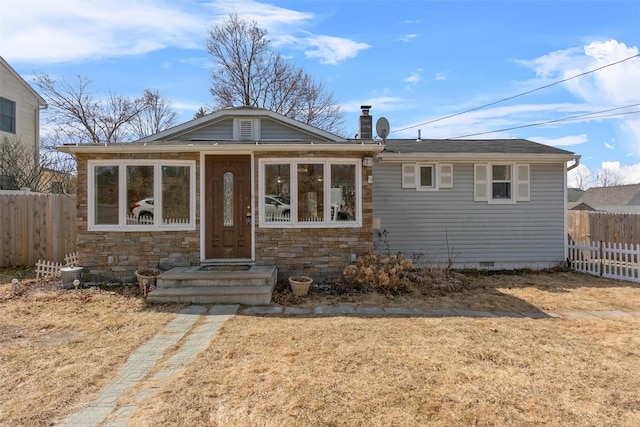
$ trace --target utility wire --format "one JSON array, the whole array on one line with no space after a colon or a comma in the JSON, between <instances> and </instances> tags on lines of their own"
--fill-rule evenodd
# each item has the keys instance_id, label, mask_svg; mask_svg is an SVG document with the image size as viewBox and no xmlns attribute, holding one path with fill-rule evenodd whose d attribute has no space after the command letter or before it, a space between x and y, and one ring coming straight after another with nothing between
<instances>
[{"instance_id":1,"label":"utility wire","mask_svg":"<svg viewBox=\"0 0 640 427\"><path fill-rule=\"evenodd\" d=\"M482 135L511 130L537 126L554 123L576 120L586 117L594 116L590 118L597 118L614 116L639 113L640 110L610 114L602 115L600 114L617 110L640 106L640 104L634 104L626 106L620 107L589 113L541 122L517 126L490 131L476 133L458 136L446 139L450 139L469 138L467 137Z\"/></svg>"},{"instance_id":2,"label":"utility wire","mask_svg":"<svg viewBox=\"0 0 640 427\"><path fill-rule=\"evenodd\" d=\"M477 107L429 121L422 123L391 131L390 133L400 132L406 130L440 121L478 110L519 97L568 81L603 69L609 67L616 65L640 56L640 53L615 62L602 66L598 68L575 75L531 90L496 101Z\"/></svg>"}]
</instances>

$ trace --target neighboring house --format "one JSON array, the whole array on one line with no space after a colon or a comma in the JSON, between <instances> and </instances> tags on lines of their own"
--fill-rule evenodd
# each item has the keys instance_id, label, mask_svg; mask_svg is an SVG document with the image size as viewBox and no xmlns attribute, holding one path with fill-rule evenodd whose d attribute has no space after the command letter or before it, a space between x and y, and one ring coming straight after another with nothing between
<instances>
[{"instance_id":1,"label":"neighboring house","mask_svg":"<svg viewBox=\"0 0 640 427\"><path fill-rule=\"evenodd\" d=\"M380 140L372 138L372 120L365 106L360 121L360 139L345 139L267 110L246 107L220 110L133 143L65 145L59 150L74 154L78 162L78 252L85 271L128 280L138 268L221 263L249 263L259 266L276 266L280 275L303 272L317 280L339 276L346 265L370 251L400 251L427 263L455 261L455 266L491 268L540 268L555 265L566 259L566 163L576 158L573 153L523 140L473 141L447 140ZM136 212L143 204L151 206L144 216Z\"/></svg>"},{"instance_id":2,"label":"neighboring house","mask_svg":"<svg viewBox=\"0 0 640 427\"><path fill-rule=\"evenodd\" d=\"M40 110L47 108L46 102L0 55L0 137L18 138L23 143L33 148L34 153L39 153Z\"/></svg>"},{"instance_id":3,"label":"neighboring house","mask_svg":"<svg viewBox=\"0 0 640 427\"><path fill-rule=\"evenodd\" d=\"M259 266L277 266L279 273L296 272L311 275L317 280L331 276L338 276L350 261L369 252L372 245L372 202L371 167L363 166L363 158L371 159L384 148L377 140L348 140L267 110L246 107L221 110L132 143L65 145L59 150L76 155L78 166L78 250L81 263L89 273L94 272L121 279L130 279L138 268L160 266L165 269L175 265L195 265L212 262L251 262ZM138 202L153 199L153 210L143 217L132 212ZM283 202L280 209L271 204L275 199Z\"/></svg>"},{"instance_id":4,"label":"neighboring house","mask_svg":"<svg viewBox=\"0 0 640 427\"><path fill-rule=\"evenodd\" d=\"M577 201L576 207L573 207L574 210L591 210L621 214L640 214L640 184L634 184L630 185L626 185L602 187L593 187L586 190L585 192ZM585 206L590 208L592 209L585 208Z\"/></svg>"},{"instance_id":5,"label":"neighboring house","mask_svg":"<svg viewBox=\"0 0 640 427\"><path fill-rule=\"evenodd\" d=\"M571 188L571 187L567 189L567 208L570 210L593 210L588 205L580 204L578 201L585 191L579 188Z\"/></svg>"},{"instance_id":6,"label":"neighboring house","mask_svg":"<svg viewBox=\"0 0 640 427\"><path fill-rule=\"evenodd\" d=\"M573 153L522 139L482 140L425 140L388 140L374 167L374 224L380 230L375 237L377 250L400 251L424 265L450 265L455 268L487 268L494 269L545 268L558 265L566 259L566 202L567 162L579 159Z\"/></svg>"}]
</instances>

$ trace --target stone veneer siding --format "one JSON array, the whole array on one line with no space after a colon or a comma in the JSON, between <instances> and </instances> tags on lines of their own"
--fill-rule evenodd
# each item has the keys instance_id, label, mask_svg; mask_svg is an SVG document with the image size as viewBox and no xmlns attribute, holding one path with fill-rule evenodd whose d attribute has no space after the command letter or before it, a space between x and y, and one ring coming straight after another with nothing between
<instances>
[{"instance_id":1,"label":"stone veneer siding","mask_svg":"<svg viewBox=\"0 0 640 427\"><path fill-rule=\"evenodd\" d=\"M77 248L80 264L85 268L86 279L99 281L112 279L124 281L134 279L136 270L148 267L159 267L175 265L199 265L200 258L200 153L163 153L135 154L136 159L153 159L196 160L196 229L191 231L116 231L87 231L87 165L89 160L132 159L132 154L77 154L78 168L78 233ZM373 219L372 184L368 184L368 177L372 172L372 168L362 166L362 227L320 228L260 228L256 222L255 233L255 243L256 265L277 265L280 278L284 278L291 274L303 274L312 276L317 281L340 277L345 266L349 264L352 254L359 257L372 251L372 223ZM302 157L342 158L362 158L376 153L346 152L337 153L324 152L320 153L298 153ZM255 153L254 192L258 196L258 160L262 158L288 158L296 155L289 152ZM108 256L117 256L117 263L108 264ZM257 221L257 205L254 214Z\"/></svg>"},{"instance_id":2,"label":"stone veneer siding","mask_svg":"<svg viewBox=\"0 0 640 427\"><path fill-rule=\"evenodd\" d=\"M151 267L158 268L161 264L172 265L191 265L200 263L199 200L199 153L163 153L135 154L136 159L196 160L196 229L187 231L88 231L87 168L89 160L116 160L133 158L132 154L77 154L78 172L77 222L78 226L77 249L80 264L84 267L85 279L98 281L109 280L129 281L134 279L136 270ZM108 256L116 256L116 264L108 264Z\"/></svg>"},{"instance_id":3,"label":"stone veneer siding","mask_svg":"<svg viewBox=\"0 0 640 427\"><path fill-rule=\"evenodd\" d=\"M373 172L371 167L362 167L362 227L308 228L261 228L257 226L255 235L256 265L277 265L280 278L285 278L291 274L302 274L311 276L317 281L340 277L345 266L350 263L351 255L360 256L371 252L373 243L372 230L373 217L372 184L368 184L368 177ZM310 158L314 157L347 159L352 158L361 159L365 156L373 156L377 153L345 152L337 153L321 152L319 153L297 153L301 157ZM256 167L254 180L257 184L259 171L257 166L260 159L291 157L291 153L268 152L264 154L256 153L255 158Z\"/></svg>"}]
</instances>

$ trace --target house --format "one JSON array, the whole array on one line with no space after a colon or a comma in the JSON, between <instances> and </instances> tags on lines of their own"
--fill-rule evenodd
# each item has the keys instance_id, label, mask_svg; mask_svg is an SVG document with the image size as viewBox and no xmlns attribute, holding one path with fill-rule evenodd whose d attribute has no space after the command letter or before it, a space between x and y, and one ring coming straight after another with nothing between
<instances>
[{"instance_id":1,"label":"house","mask_svg":"<svg viewBox=\"0 0 640 427\"><path fill-rule=\"evenodd\" d=\"M261 267L276 267L281 276L292 273L304 273L318 280L339 275L346 264L371 250L372 202L371 166L363 166L363 158L370 159L382 150L382 144L373 140L348 140L267 110L246 107L221 110L132 143L64 145L59 150L76 155L78 174L78 250L80 262L88 273L125 280L131 278L137 269L160 266L164 270L205 264L246 263Z\"/></svg>"},{"instance_id":2,"label":"house","mask_svg":"<svg viewBox=\"0 0 640 427\"><path fill-rule=\"evenodd\" d=\"M379 251L402 252L419 264L468 268L509 269L531 268L538 269L556 266L566 260L566 204L567 162L579 159L573 153L522 139L478 140L419 140L388 140L373 169L374 181L374 242Z\"/></svg>"},{"instance_id":3,"label":"house","mask_svg":"<svg viewBox=\"0 0 640 427\"><path fill-rule=\"evenodd\" d=\"M35 159L39 155L40 133L40 110L47 108L45 100L0 56L0 138L16 138L32 149Z\"/></svg>"},{"instance_id":4,"label":"house","mask_svg":"<svg viewBox=\"0 0 640 427\"><path fill-rule=\"evenodd\" d=\"M279 277L302 272L318 281L340 276L345 265L374 250L401 251L410 256L445 262L454 257L456 266L509 268L553 266L565 259L566 162L575 158L572 153L523 140L476 141L382 140L372 138L372 119L365 105L360 120L360 139L345 139L267 110L248 107L221 110L132 143L64 145L60 150L75 155L78 163L78 254L87 274L128 280L141 268L158 267L167 271L158 277L158 288L149 294L151 300L168 300L210 302L269 302L271 287L258 299L217 298L199 299L194 295L204 292L204 274L223 270L275 268Z\"/></svg>"},{"instance_id":5,"label":"house","mask_svg":"<svg viewBox=\"0 0 640 427\"><path fill-rule=\"evenodd\" d=\"M602 187L593 187L586 190L577 201L576 206L572 209L577 210L592 210L620 214L640 214L640 184L633 184L631 185L626 185Z\"/></svg>"}]
</instances>

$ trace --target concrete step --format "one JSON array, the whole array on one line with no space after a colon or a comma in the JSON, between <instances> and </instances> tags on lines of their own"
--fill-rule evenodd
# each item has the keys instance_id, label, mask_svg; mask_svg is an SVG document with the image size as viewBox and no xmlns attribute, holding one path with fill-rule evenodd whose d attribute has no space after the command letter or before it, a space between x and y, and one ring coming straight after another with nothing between
<instances>
[{"instance_id":1,"label":"concrete step","mask_svg":"<svg viewBox=\"0 0 640 427\"><path fill-rule=\"evenodd\" d=\"M273 290L273 285L264 285L260 286L216 286L206 287L202 286L190 287L156 288L147 295L147 301L161 303L171 302L199 304L215 304L230 303L250 305L266 305L270 303Z\"/></svg>"},{"instance_id":2,"label":"concrete step","mask_svg":"<svg viewBox=\"0 0 640 427\"><path fill-rule=\"evenodd\" d=\"M277 272L277 268L272 266L257 266L251 265L246 269L237 269L237 266L230 266L227 271L224 266L216 266L216 270L210 270L208 266L178 267L174 268L163 273L158 276L156 286L159 288L182 287L187 286L237 286L242 285L247 286L271 284L275 284Z\"/></svg>"},{"instance_id":3,"label":"concrete step","mask_svg":"<svg viewBox=\"0 0 640 427\"><path fill-rule=\"evenodd\" d=\"M148 293L147 300L151 302L172 302L206 304L217 303L234 303L250 305L262 305L270 303L272 294L277 278L277 267L268 266L242 265L235 264L231 265L213 265L182 267L176 267L157 276L156 289Z\"/></svg>"}]
</instances>

